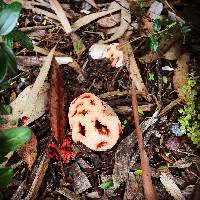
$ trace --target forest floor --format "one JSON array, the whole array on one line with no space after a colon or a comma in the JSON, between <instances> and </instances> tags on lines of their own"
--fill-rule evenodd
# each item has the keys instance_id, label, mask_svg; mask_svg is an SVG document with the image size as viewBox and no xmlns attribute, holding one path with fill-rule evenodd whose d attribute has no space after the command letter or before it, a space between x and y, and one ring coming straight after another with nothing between
<instances>
[{"instance_id":1,"label":"forest floor","mask_svg":"<svg viewBox=\"0 0 200 200\"><path fill-rule=\"evenodd\" d=\"M32 139L23 149L13 153L6 164L14 169L14 179L3 191L4 198L9 200L32 199L52 200L57 199L109 199L118 200L145 199L143 188L142 172L133 116L131 90L134 84L138 96L138 111L145 148L150 163L152 181L159 199L200 199L200 164L199 149L191 140L192 131L188 134L182 129L193 126L193 121L199 123L198 109L192 119L187 118L196 109L190 107L198 102L200 89L198 83L199 70L198 53L192 45L196 33L188 13L189 6L180 0L164 1L129 1L123 0L115 1L71 0L59 1L35 0L33 1L22 1L23 8L19 21L18 28L25 33L32 39L34 47L33 51L28 51L15 42L14 46L19 72L17 76L9 79L11 85L8 89L0 91L3 102L12 106L13 112L8 118L10 122L20 116L19 113L28 106L32 113L28 118L26 114L20 119L19 124L29 126L33 133ZM71 138L72 132L69 123L68 115L70 104L73 100L83 93L92 93L105 102L114 110L122 124L122 131L116 145L112 148L105 151L98 151L92 150L81 143L75 143ZM44 85L36 94L31 90L30 85ZM183 87L189 84L188 80L194 80L195 84L183 91ZM48 71L43 74L43 83L36 78L42 74L40 68ZM112 56L102 55L102 52L109 50L113 48ZM191 103L189 98L195 89L196 93ZM66 144L57 143L61 139ZM63 11L66 16L62 18ZM52 69L46 70L50 65ZM50 62L48 67L48 58Z\"/></svg>"}]
</instances>

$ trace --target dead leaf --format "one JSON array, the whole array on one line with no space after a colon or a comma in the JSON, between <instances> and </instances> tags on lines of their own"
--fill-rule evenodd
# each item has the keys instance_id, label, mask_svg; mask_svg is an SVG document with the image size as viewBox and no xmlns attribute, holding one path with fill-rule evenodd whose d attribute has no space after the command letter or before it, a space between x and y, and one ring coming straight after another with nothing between
<instances>
[{"instance_id":1,"label":"dead leaf","mask_svg":"<svg viewBox=\"0 0 200 200\"><path fill-rule=\"evenodd\" d=\"M18 120L22 114L24 109L24 105L30 100L28 98L30 97L32 90L32 85L31 85L27 87L26 87L10 105L12 108L12 114L10 115L5 115L4 118L8 121L12 122ZM48 96L49 84L47 83L45 83L42 88L39 92L35 104L37 105L34 109L34 111L30 118L29 119L29 123L33 122L34 121L40 117L46 112L48 101Z\"/></svg>"},{"instance_id":2,"label":"dead leaf","mask_svg":"<svg viewBox=\"0 0 200 200\"><path fill-rule=\"evenodd\" d=\"M68 34L72 32L72 29L68 20L66 16L65 12L58 1L56 0L49 0L50 3L52 8L55 12L63 27L66 33Z\"/></svg>"},{"instance_id":3,"label":"dead leaf","mask_svg":"<svg viewBox=\"0 0 200 200\"><path fill-rule=\"evenodd\" d=\"M62 144L65 134L66 114L64 110L65 103L64 92L64 81L58 64L55 59L52 60L51 71L51 83L49 99L49 114L51 126L51 130L53 135L58 143L58 144Z\"/></svg>"},{"instance_id":4,"label":"dead leaf","mask_svg":"<svg viewBox=\"0 0 200 200\"><path fill-rule=\"evenodd\" d=\"M104 41L100 41L100 43L106 43L111 42L119 38L124 35L125 32L128 28L131 23L131 16L129 8L129 3L125 0L121 0L119 6L120 4L121 10L121 22L119 27L117 31L112 35L110 39Z\"/></svg>"},{"instance_id":5,"label":"dead leaf","mask_svg":"<svg viewBox=\"0 0 200 200\"><path fill-rule=\"evenodd\" d=\"M16 152L21 156L21 157L27 164L28 165L28 169L31 170L32 166L34 163L36 159L37 155L37 139L34 133L32 133L32 136L28 143L27 143L20 148L21 149Z\"/></svg>"},{"instance_id":6,"label":"dead leaf","mask_svg":"<svg viewBox=\"0 0 200 200\"><path fill-rule=\"evenodd\" d=\"M81 38L75 33L71 33L71 35L70 35L72 40L73 46L76 54L78 58L79 59L82 54L83 54L86 49L86 48Z\"/></svg>"},{"instance_id":7,"label":"dead leaf","mask_svg":"<svg viewBox=\"0 0 200 200\"><path fill-rule=\"evenodd\" d=\"M51 64L52 59L55 51L55 46L50 52L48 56L47 56L45 61L44 64L40 70L40 71L37 78L36 79L35 83L34 83L30 93L29 94L28 98L23 110L22 116L24 116L28 117L28 120L26 124L30 123L31 115L33 115L37 106L36 107L36 102L39 92L41 89L48 74Z\"/></svg>"},{"instance_id":8,"label":"dead leaf","mask_svg":"<svg viewBox=\"0 0 200 200\"><path fill-rule=\"evenodd\" d=\"M140 92L144 94L142 96L149 101L151 101L151 98L144 83L140 74L140 72L134 56L132 52L133 52L132 47L129 43L127 43L123 48L124 55L124 59L126 63L126 66L130 74L130 76L133 82L136 87L136 89ZM121 41L121 43L127 42L128 41Z\"/></svg>"},{"instance_id":9,"label":"dead leaf","mask_svg":"<svg viewBox=\"0 0 200 200\"><path fill-rule=\"evenodd\" d=\"M185 200L185 198L182 194L180 190L173 180L165 173L162 173L160 176L160 180L161 182L164 186L168 193L176 200Z\"/></svg>"},{"instance_id":10,"label":"dead leaf","mask_svg":"<svg viewBox=\"0 0 200 200\"><path fill-rule=\"evenodd\" d=\"M180 56L181 57L177 60L176 65L177 63L177 68L176 68L174 73L173 80L174 87L177 92L178 97L184 101L186 100L186 97L182 90L182 87L187 83L188 77L188 63L190 60L190 55L187 53L185 53Z\"/></svg>"},{"instance_id":11,"label":"dead leaf","mask_svg":"<svg viewBox=\"0 0 200 200\"><path fill-rule=\"evenodd\" d=\"M179 168L180 169L184 169L189 167L193 164L193 160L190 159L192 158L186 157L184 158L182 158L173 163L172 167Z\"/></svg>"},{"instance_id":12,"label":"dead leaf","mask_svg":"<svg viewBox=\"0 0 200 200\"><path fill-rule=\"evenodd\" d=\"M182 50L181 46L181 42L179 42L181 41L177 42L172 46L170 48L163 56L163 58L164 58L168 60L176 60L180 57L181 53L181 48Z\"/></svg>"},{"instance_id":13,"label":"dead leaf","mask_svg":"<svg viewBox=\"0 0 200 200\"><path fill-rule=\"evenodd\" d=\"M109 11L104 11L90 14L83 17L77 20L72 26L72 30L75 31L82 27L83 26L95 20L104 16L112 13L117 11L121 9L121 7L116 2L112 2L111 5L112 5L112 9L107 10Z\"/></svg>"},{"instance_id":14,"label":"dead leaf","mask_svg":"<svg viewBox=\"0 0 200 200\"><path fill-rule=\"evenodd\" d=\"M121 18L120 14L114 14L110 16L108 16L98 20L97 23L99 25L103 27L108 28L112 27L116 25L120 22Z\"/></svg>"}]
</instances>

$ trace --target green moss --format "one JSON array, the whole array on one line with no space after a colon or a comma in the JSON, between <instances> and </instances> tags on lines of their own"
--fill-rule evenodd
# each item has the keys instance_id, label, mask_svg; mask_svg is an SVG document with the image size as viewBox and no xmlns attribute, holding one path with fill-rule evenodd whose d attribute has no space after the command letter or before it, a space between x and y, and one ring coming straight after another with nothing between
<instances>
[{"instance_id":1,"label":"green moss","mask_svg":"<svg viewBox=\"0 0 200 200\"><path fill-rule=\"evenodd\" d=\"M186 85L183 86L182 90L183 92L186 96L186 104L182 107L184 108L179 109L180 114L181 112L181 116L178 120L180 125L181 131L187 134L191 139L193 143L200 147L200 120L199 116L200 114L199 110L200 111L197 99L197 92L195 88L195 85L196 87L198 81L198 77L195 77L194 74L191 74L189 79Z\"/></svg>"}]
</instances>

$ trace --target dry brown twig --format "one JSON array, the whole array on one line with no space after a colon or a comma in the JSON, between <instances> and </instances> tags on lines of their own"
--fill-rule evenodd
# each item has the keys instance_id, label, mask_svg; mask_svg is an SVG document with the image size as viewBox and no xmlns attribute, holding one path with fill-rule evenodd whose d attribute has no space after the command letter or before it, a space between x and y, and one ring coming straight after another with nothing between
<instances>
[{"instance_id":1,"label":"dry brown twig","mask_svg":"<svg viewBox=\"0 0 200 200\"><path fill-rule=\"evenodd\" d=\"M137 139L139 148L139 151L141 163L141 168L143 172L142 175L143 183L145 198L148 200L154 200L158 199L157 196L156 192L152 183L151 176L151 172L149 164L149 161L144 148L144 144L141 129L139 123L138 106L136 90L135 86L133 86L132 89L132 106L134 119L135 129Z\"/></svg>"}]
</instances>

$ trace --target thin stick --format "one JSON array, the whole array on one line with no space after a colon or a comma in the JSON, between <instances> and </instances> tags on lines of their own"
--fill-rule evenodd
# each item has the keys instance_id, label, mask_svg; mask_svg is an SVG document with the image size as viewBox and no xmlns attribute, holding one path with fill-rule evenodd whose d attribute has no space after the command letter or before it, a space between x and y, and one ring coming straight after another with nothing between
<instances>
[{"instance_id":1,"label":"thin stick","mask_svg":"<svg viewBox=\"0 0 200 200\"><path fill-rule=\"evenodd\" d=\"M141 162L141 166L143 173L142 175L143 183L145 198L148 200L158 200L156 192L152 183L151 176L151 172L149 164L149 161L144 148L144 144L143 140L142 133L139 123L138 106L138 104L136 90L135 86L133 86L131 91L132 93L132 105L134 120L136 136L137 138L139 149L140 158Z\"/></svg>"}]
</instances>

